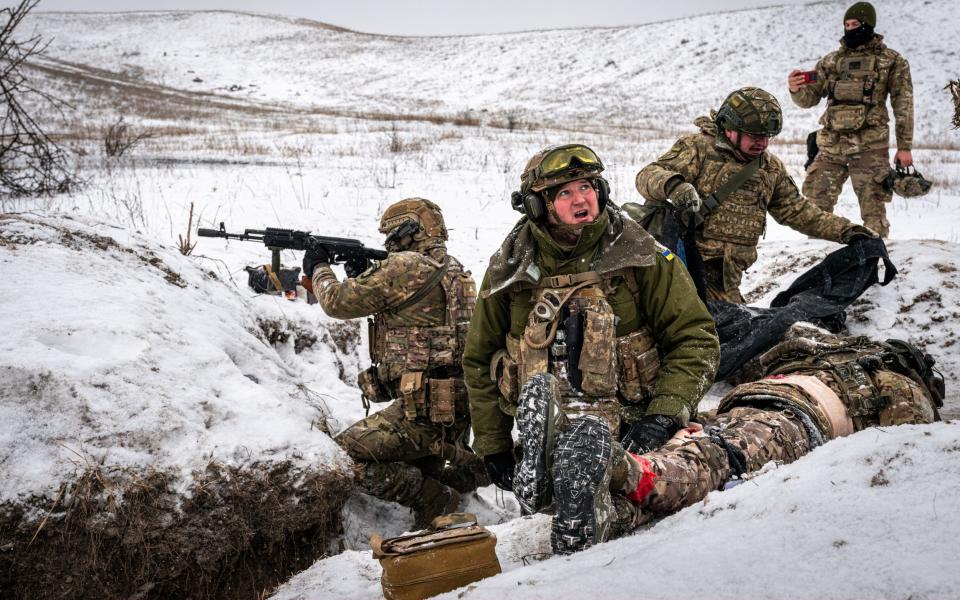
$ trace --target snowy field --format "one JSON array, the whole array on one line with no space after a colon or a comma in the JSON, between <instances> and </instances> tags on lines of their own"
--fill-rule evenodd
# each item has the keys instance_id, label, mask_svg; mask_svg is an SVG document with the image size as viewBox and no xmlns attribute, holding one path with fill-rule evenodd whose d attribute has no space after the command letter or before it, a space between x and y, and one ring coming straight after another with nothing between
<instances>
[{"instance_id":1,"label":"snowy field","mask_svg":"<svg viewBox=\"0 0 960 600\"><path fill-rule=\"evenodd\" d=\"M189 258L175 249L194 205L193 229L224 223L229 231L277 226L351 238L379 248L378 217L385 205L408 196L428 197L444 207L452 252L480 279L488 258L517 217L507 201L528 156L546 144L584 141L603 157L616 202L638 201L633 176L735 87L760 84L784 101L786 130L770 147L801 182L805 133L815 128L818 111L796 109L786 96L785 75L835 47L845 2L726 13L637 27L434 38L368 36L281 17L232 13L34 13L26 24L54 40L33 74L77 108L42 117L75 153L85 186L52 200L1 200L0 233L2 393L0 397L0 501L55 497L60 484L95 464L108 472L164 472L187 494L195 474L213 461L239 468L283 461L311 469L346 468L348 460L328 437L364 415L354 377L367 363L366 324L334 322L313 306L252 293L242 267L267 262L270 255L257 243L201 239ZM827 444L793 465L775 469L626 538L568 558L549 558L549 520L542 516L520 519L513 496L487 488L463 502L497 533L504 574L479 584L462 597L580 598L605 589L611 598L959 598L960 424L948 422L932 426L875 429ZM960 327L960 133L948 128L952 108L943 84L960 74L953 33L960 24L951 3L876 2L886 40L910 59L917 99L916 163L937 186L925 198L892 201L890 255L902 274L885 288L873 287L848 313L850 333L915 341L938 359L947 381L946 417L960 418L960 359L954 351ZM394 535L412 526L406 509L357 495L345 507L341 553L320 561L275 591L275 599L378 598L379 567L364 546L372 530ZM770 220L757 263L742 286L749 301L762 305L837 245L807 238ZM103 128L120 117L152 136L120 159L102 155ZM837 212L858 221L857 201L847 185ZM288 252L283 263L299 266L300 254Z\"/></svg>"}]
</instances>

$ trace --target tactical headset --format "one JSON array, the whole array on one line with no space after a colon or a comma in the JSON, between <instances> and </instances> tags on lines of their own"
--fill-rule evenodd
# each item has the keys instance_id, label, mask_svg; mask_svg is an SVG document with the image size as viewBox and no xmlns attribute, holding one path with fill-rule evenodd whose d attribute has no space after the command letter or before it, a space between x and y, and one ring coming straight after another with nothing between
<instances>
[{"instance_id":1,"label":"tactical headset","mask_svg":"<svg viewBox=\"0 0 960 600\"><path fill-rule=\"evenodd\" d=\"M544 194L547 190L540 192L535 192L529 189L529 185L525 185L521 190L511 192L511 205L513 209L526 215L530 221L537 223L541 222L545 219L548 212L546 201ZM599 211L603 212L610 195L609 184L602 176L595 176L582 178L592 182L597 194Z\"/></svg>"}]
</instances>

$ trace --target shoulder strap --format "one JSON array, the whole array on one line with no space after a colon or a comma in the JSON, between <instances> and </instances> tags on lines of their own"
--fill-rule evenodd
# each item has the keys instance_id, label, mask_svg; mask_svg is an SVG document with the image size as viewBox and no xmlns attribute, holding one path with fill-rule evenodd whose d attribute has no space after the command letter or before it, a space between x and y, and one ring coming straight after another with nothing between
<instances>
[{"instance_id":1,"label":"shoulder strap","mask_svg":"<svg viewBox=\"0 0 960 600\"><path fill-rule=\"evenodd\" d=\"M416 304L422 300L435 288L439 285L447 271L450 264L450 257L446 256L442 265L431 274L418 291L402 302L384 312L397 313Z\"/></svg>"},{"instance_id":2,"label":"shoulder strap","mask_svg":"<svg viewBox=\"0 0 960 600\"><path fill-rule=\"evenodd\" d=\"M712 212L733 193L737 190L758 171L760 164L761 157L757 157L750 162L743 168L729 179L719 188L710 195L703 199L700 214L706 216Z\"/></svg>"}]
</instances>

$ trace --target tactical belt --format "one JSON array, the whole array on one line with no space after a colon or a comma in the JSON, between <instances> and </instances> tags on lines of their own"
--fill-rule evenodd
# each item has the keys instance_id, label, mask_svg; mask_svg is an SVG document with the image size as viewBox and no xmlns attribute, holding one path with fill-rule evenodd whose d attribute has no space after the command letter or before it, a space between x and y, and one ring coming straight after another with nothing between
<instances>
[{"instance_id":1,"label":"tactical belt","mask_svg":"<svg viewBox=\"0 0 960 600\"><path fill-rule=\"evenodd\" d=\"M758 171L760 163L761 157L757 157L751 161L710 195L702 199L702 205L700 211L701 216L705 217L717 209L721 203L725 201L731 194L735 192Z\"/></svg>"}]
</instances>

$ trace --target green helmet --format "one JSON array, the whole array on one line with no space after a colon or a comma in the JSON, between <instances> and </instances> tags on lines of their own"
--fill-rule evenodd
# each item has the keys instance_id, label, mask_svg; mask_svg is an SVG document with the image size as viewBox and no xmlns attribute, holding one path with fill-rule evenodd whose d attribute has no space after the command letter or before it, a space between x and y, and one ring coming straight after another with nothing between
<instances>
[{"instance_id":1,"label":"green helmet","mask_svg":"<svg viewBox=\"0 0 960 600\"><path fill-rule=\"evenodd\" d=\"M898 167L891 170L884 182L884 187L900 196L905 198L922 196L928 193L933 183L924 178L916 169Z\"/></svg>"},{"instance_id":2,"label":"green helmet","mask_svg":"<svg viewBox=\"0 0 960 600\"><path fill-rule=\"evenodd\" d=\"M773 95L759 88L753 87L744 87L733 92L726 97L716 115L716 124L723 130L743 132L754 136L773 137L780 133L783 119L781 106Z\"/></svg>"},{"instance_id":3,"label":"green helmet","mask_svg":"<svg viewBox=\"0 0 960 600\"><path fill-rule=\"evenodd\" d=\"M593 150L581 144L570 144L566 145L547 147L537 153L530 159L525 167L521 176L521 189L522 193L535 192L540 192L548 188L579 179L592 179L599 176L604 169L603 163Z\"/></svg>"}]
</instances>

